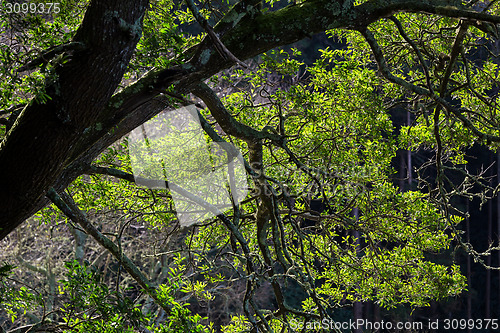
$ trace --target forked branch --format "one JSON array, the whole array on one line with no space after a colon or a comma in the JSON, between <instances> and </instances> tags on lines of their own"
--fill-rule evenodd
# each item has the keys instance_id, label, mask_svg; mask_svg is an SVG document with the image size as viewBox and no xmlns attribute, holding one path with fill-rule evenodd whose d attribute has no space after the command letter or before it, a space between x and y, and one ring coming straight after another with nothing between
<instances>
[{"instance_id":1,"label":"forked branch","mask_svg":"<svg viewBox=\"0 0 500 333\"><path fill-rule=\"evenodd\" d=\"M156 292L151 283L138 268L120 249L116 244L98 230L78 207L72 198L63 191L60 196L52 187L48 192L47 196L66 216L79 225L101 245L109 251L120 263L132 277L155 301L167 314L171 314L171 307L160 300Z\"/></svg>"}]
</instances>

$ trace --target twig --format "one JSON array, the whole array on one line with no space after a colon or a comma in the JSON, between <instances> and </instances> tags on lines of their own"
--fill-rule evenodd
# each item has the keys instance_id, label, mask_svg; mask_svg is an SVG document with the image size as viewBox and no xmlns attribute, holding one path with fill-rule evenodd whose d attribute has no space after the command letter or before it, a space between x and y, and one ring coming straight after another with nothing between
<instances>
[{"instance_id":1,"label":"twig","mask_svg":"<svg viewBox=\"0 0 500 333\"><path fill-rule=\"evenodd\" d=\"M223 58L231 60L243 67L248 69L248 66L231 53L223 43L213 29L204 18L203 18L198 9L192 0L186 0L188 7L196 20L202 27L207 33L209 37L212 41L216 49Z\"/></svg>"},{"instance_id":2,"label":"twig","mask_svg":"<svg viewBox=\"0 0 500 333\"><path fill-rule=\"evenodd\" d=\"M416 94L429 97L442 106L447 112L451 113L461 121L465 127L469 129L474 135L483 140L491 142L500 142L500 136L488 134L481 131L466 117L462 114L469 111L467 108L458 108L454 107L442 97L438 96L431 91L427 89L413 84L393 75L390 70L381 49L373 35L368 29L360 31L363 35L371 48L381 74L388 80Z\"/></svg>"},{"instance_id":3,"label":"twig","mask_svg":"<svg viewBox=\"0 0 500 333\"><path fill-rule=\"evenodd\" d=\"M17 69L16 72L21 72L30 70L40 65L48 63L52 59L57 55L71 50L83 50L85 47L83 43L77 42L72 42L70 43L64 44L56 46L50 48L39 56L37 58L33 59L26 64Z\"/></svg>"},{"instance_id":4,"label":"twig","mask_svg":"<svg viewBox=\"0 0 500 333\"><path fill-rule=\"evenodd\" d=\"M120 250L117 245L99 231L87 218L83 212L79 209L74 201L69 195L64 192L60 195L52 188L47 193L47 197L68 217L74 222L78 224L102 246L108 250L120 263L125 269L134 279L155 301L167 314L171 314L171 307L160 300L150 282L130 259L124 254Z\"/></svg>"},{"instance_id":5,"label":"twig","mask_svg":"<svg viewBox=\"0 0 500 333\"><path fill-rule=\"evenodd\" d=\"M279 144L282 144L284 137L274 133L266 131L258 131L251 127L237 121L226 108L215 92L206 84L202 82L192 88L191 92L202 100L206 105L217 122L223 129L226 133L234 136L247 142L264 139L268 139Z\"/></svg>"}]
</instances>

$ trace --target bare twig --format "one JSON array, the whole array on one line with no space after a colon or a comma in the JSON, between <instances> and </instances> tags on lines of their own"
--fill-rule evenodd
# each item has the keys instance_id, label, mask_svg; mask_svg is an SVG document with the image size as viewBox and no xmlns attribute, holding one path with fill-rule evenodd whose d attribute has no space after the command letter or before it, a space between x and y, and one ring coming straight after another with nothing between
<instances>
[{"instance_id":1,"label":"bare twig","mask_svg":"<svg viewBox=\"0 0 500 333\"><path fill-rule=\"evenodd\" d=\"M74 222L78 224L100 244L110 252L121 264L125 269L134 279L155 301L166 313L171 314L171 306L160 300L150 282L130 259L124 254L120 250L117 245L99 231L87 218L83 212L79 209L74 201L69 195L64 192L60 195L52 188L47 192L47 197L67 216Z\"/></svg>"},{"instance_id":2,"label":"bare twig","mask_svg":"<svg viewBox=\"0 0 500 333\"><path fill-rule=\"evenodd\" d=\"M470 130L473 134L482 140L492 142L500 142L500 136L488 134L481 131L463 114L469 111L468 109L454 107L443 98L434 94L434 92L422 87L413 84L392 74L390 70L380 47L372 33L367 29L360 31L363 35L371 48L381 74L388 80L416 94L429 97L440 105L448 112L452 114L462 122L464 126Z\"/></svg>"}]
</instances>

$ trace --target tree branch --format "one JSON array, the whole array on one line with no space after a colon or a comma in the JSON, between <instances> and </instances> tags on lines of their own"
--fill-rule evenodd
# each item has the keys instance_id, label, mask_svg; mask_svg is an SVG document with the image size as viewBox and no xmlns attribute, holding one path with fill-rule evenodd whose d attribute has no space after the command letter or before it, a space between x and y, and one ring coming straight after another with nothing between
<instances>
[{"instance_id":1,"label":"tree branch","mask_svg":"<svg viewBox=\"0 0 500 333\"><path fill-rule=\"evenodd\" d=\"M500 136L488 134L480 131L476 127L471 121L464 116L464 113L470 111L464 108L455 108L443 98L436 95L434 92L422 87L410 83L400 78L393 75L390 70L381 49L372 33L367 29L360 31L363 35L371 48L379 69L383 76L389 81L401 86L409 91L413 92L420 95L429 97L442 106L447 111L457 117L463 124L467 128L475 135L479 138L485 141L496 142L500 142Z\"/></svg>"},{"instance_id":2,"label":"tree branch","mask_svg":"<svg viewBox=\"0 0 500 333\"><path fill-rule=\"evenodd\" d=\"M155 301L167 314L171 314L171 307L160 300L157 295L155 290L148 279L147 279L133 262L121 251L117 245L99 231L87 218L83 212L79 209L74 201L69 195L64 192L60 195L52 188L48 191L47 196L66 216L79 225L101 245L109 251L120 263L125 269L134 279Z\"/></svg>"},{"instance_id":3,"label":"tree branch","mask_svg":"<svg viewBox=\"0 0 500 333\"><path fill-rule=\"evenodd\" d=\"M48 63L52 59L57 55L65 52L72 51L82 51L85 49L85 45L80 42L72 42L52 47L47 50L39 56L37 58L33 59L26 64L17 69L16 72L21 72L31 70L40 65Z\"/></svg>"},{"instance_id":4,"label":"tree branch","mask_svg":"<svg viewBox=\"0 0 500 333\"><path fill-rule=\"evenodd\" d=\"M393 16L392 15L389 19L394 22L399 32L403 38L412 48L416 54L423 69L424 74L426 79L427 86L430 92L432 89L432 85L429 72L429 69L426 63L420 50L417 46L406 33L401 23L398 19Z\"/></svg>"},{"instance_id":5,"label":"tree branch","mask_svg":"<svg viewBox=\"0 0 500 333\"><path fill-rule=\"evenodd\" d=\"M211 26L209 24L201 15L193 0L186 0L188 7L196 20L202 27L207 33L209 37L212 41L216 49L223 58L233 61L243 67L248 68L249 67L232 54L222 42Z\"/></svg>"},{"instance_id":6,"label":"tree branch","mask_svg":"<svg viewBox=\"0 0 500 333\"><path fill-rule=\"evenodd\" d=\"M207 106L214 118L224 131L226 133L248 142L257 140L268 139L274 142L282 143L284 139L283 137L277 134L269 132L255 130L254 128L238 122L226 108L215 92L205 83L201 82L201 83L192 87L191 92L202 100Z\"/></svg>"},{"instance_id":7,"label":"tree branch","mask_svg":"<svg viewBox=\"0 0 500 333\"><path fill-rule=\"evenodd\" d=\"M253 264L250 257L250 250L246 241L236 225L222 212L215 206L207 202L201 198L179 186L171 182L164 181L169 190L171 190L181 195L204 208L205 209L210 212L222 221L230 231L232 235L236 237L242 248L246 258L250 269L249 272L253 272ZM88 173L108 175L135 183L136 180L133 174L128 173L117 169L102 167L90 166ZM141 182L142 184L146 184L150 183L154 185L158 184L161 181L157 180L146 179L141 177L137 177Z\"/></svg>"},{"instance_id":8,"label":"tree branch","mask_svg":"<svg viewBox=\"0 0 500 333\"><path fill-rule=\"evenodd\" d=\"M463 42L469 27L469 23L465 21L461 21L451 50L450 59L448 65L445 70L445 73L440 86L440 96L444 99L446 96L446 89L450 80L451 75L457 59L461 53L462 47Z\"/></svg>"}]
</instances>

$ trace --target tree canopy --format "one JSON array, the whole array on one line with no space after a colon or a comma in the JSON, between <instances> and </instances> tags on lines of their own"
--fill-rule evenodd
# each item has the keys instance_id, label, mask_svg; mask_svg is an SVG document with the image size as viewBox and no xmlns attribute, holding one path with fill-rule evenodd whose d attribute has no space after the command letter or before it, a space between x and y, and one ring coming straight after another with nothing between
<instances>
[{"instance_id":1,"label":"tree canopy","mask_svg":"<svg viewBox=\"0 0 500 333\"><path fill-rule=\"evenodd\" d=\"M0 238L7 238L29 218L51 225L65 219L76 241L89 235L110 252L167 318L163 321L143 317L133 301L99 280L98 265L92 266L81 252L68 264L62 292L72 305L54 317L67 332L96 330L113 332L111 322L130 330L146 326L150 332L210 331L209 325L186 308L179 294L187 294L207 303L220 288L241 284L240 309L219 329L224 332L293 332L293 323L327 319L342 305L371 300L388 309L402 303L414 307L426 306L431 301L461 294L467 284L457 264L433 260L433 256L461 246L480 263L495 247L483 253L474 250L462 236L460 223L468 216L462 200L478 198L485 202L497 196L499 188L482 173L469 170L467 151L474 146L497 152L500 140L500 119L498 107L498 45L499 4L495 1L334 0L209 2L158 0L82 1L70 0L50 9L41 1L17 3L1 1L0 32ZM186 109L206 149L190 150L193 135L156 136L152 133L173 131L174 124L162 118L139 143L126 134L137 128L145 134L145 123ZM154 250L152 267L127 249L124 232L135 222L164 239ZM216 190L232 194L223 206L214 199L214 186L198 192L189 187L201 176L194 171L222 165L230 181ZM303 49L293 43L311 38L315 33L326 33L332 46L315 49L317 57L306 63ZM409 167L406 180L396 181L395 156L400 151L418 152L424 159ZM154 174L136 175L133 165L149 159L160 163ZM187 202L190 210L208 212L183 225L181 202ZM4 279L0 290L9 290L12 305L27 295L15 293ZM273 306L259 304L255 296L269 289ZM102 231L103 215L121 227L109 233ZM304 299L297 303L288 295L291 284L301 290ZM403 126L395 125L394 116L402 113L410 120ZM119 308L102 302L109 297L121 301ZM163 275L154 280L152 276L158 261ZM235 198L235 169L241 190ZM128 154L136 143L143 155ZM101 315L84 312L91 306ZM169 146L168 154L154 149ZM202 154L211 163L202 166ZM93 286L78 293L83 284Z\"/></svg>"}]
</instances>

